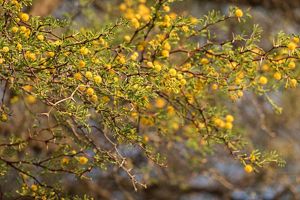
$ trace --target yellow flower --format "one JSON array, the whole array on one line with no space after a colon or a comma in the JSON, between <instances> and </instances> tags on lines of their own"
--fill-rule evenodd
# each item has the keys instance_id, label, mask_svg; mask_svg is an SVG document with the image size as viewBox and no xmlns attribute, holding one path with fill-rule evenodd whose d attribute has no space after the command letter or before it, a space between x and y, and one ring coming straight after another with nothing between
<instances>
[{"instance_id":1,"label":"yellow flower","mask_svg":"<svg viewBox=\"0 0 300 200\"><path fill-rule=\"evenodd\" d=\"M236 9L235 14L236 17L241 18L243 15L243 11L240 9Z\"/></svg>"},{"instance_id":2,"label":"yellow flower","mask_svg":"<svg viewBox=\"0 0 300 200\"><path fill-rule=\"evenodd\" d=\"M85 55L87 55L89 52L88 48L84 47L80 48L79 52L80 50L80 54Z\"/></svg>"},{"instance_id":3,"label":"yellow flower","mask_svg":"<svg viewBox=\"0 0 300 200\"><path fill-rule=\"evenodd\" d=\"M260 85L261 84L262 85L266 85L268 82L268 80L265 76L261 76L258 81Z\"/></svg>"},{"instance_id":4,"label":"yellow flower","mask_svg":"<svg viewBox=\"0 0 300 200\"><path fill-rule=\"evenodd\" d=\"M131 58L130 56L131 60L136 61L139 55L138 52L134 52L131 56Z\"/></svg>"},{"instance_id":5,"label":"yellow flower","mask_svg":"<svg viewBox=\"0 0 300 200\"><path fill-rule=\"evenodd\" d=\"M209 60L206 58L202 58L200 61L201 64L205 65L209 63Z\"/></svg>"},{"instance_id":6,"label":"yellow flower","mask_svg":"<svg viewBox=\"0 0 300 200\"><path fill-rule=\"evenodd\" d=\"M161 72L162 66L160 64L156 63L155 65L154 63L154 67L155 71L159 72L160 70Z\"/></svg>"},{"instance_id":7,"label":"yellow flower","mask_svg":"<svg viewBox=\"0 0 300 200\"><path fill-rule=\"evenodd\" d=\"M37 36L38 40L43 41L44 40L44 36L43 35L39 35Z\"/></svg>"},{"instance_id":8,"label":"yellow flower","mask_svg":"<svg viewBox=\"0 0 300 200\"><path fill-rule=\"evenodd\" d=\"M293 37L292 40L293 42L298 43L299 43L300 40L299 37Z\"/></svg>"},{"instance_id":9,"label":"yellow flower","mask_svg":"<svg viewBox=\"0 0 300 200\"><path fill-rule=\"evenodd\" d=\"M297 80L295 79L291 79L290 82L290 87L292 88L296 88L298 83L297 84Z\"/></svg>"},{"instance_id":10,"label":"yellow flower","mask_svg":"<svg viewBox=\"0 0 300 200\"><path fill-rule=\"evenodd\" d=\"M82 68L86 66L86 63L82 60L80 60L79 63L79 67Z\"/></svg>"},{"instance_id":11,"label":"yellow flower","mask_svg":"<svg viewBox=\"0 0 300 200\"><path fill-rule=\"evenodd\" d=\"M51 51L49 52L48 52L45 54L49 57L54 57L55 55L55 53Z\"/></svg>"},{"instance_id":12,"label":"yellow flower","mask_svg":"<svg viewBox=\"0 0 300 200\"><path fill-rule=\"evenodd\" d=\"M233 122L234 121L234 117L231 115L226 115L226 117L225 118L227 122Z\"/></svg>"},{"instance_id":13,"label":"yellow flower","mask_svg":"<svg viewBox=\"0 0 300 200\"><path fill-rule=\"evenodd\" d=\"M165 100L162 98L157 98L155 102L155 106L158 108L163 108L166 104Z\"/></svg>"},{"instance_id":14,"label":"yellow flower","mask_svg":"<svg viewBox=\"0 0 300 200\"><path fill-rule=\"evenodd\" d=\"M91 96L90 99L92 102L96 103L98 100L97 94L96 96L95 94Z\"/></svg>"},{"instance_id":15,"label":"yellow flower","mask_svg":"<svg viewBox=\"0 0 300 200\"><path fill-rule=\"evenodd\" d=\"M169 42L165 42L162 47L164 50L170 51L171 49L171 44L170 46Z\"/></svg>"},{"instance_id":16,"label":"yellow flower","mask_svg":"<svg viewBox=\"0 0 300 200\"><path fill-rule=\"evenodd\" d=\"M76 80L81 80L82 79L82 75L80 73L76 73L75 72L74 77Z\"/></svg>"},{"instance_id":17,"label":"yellow flower","mask_svg":"<svg viewBox=\"0 0 300 200\"><path fill-rule=\"evenodd\" d=\"M20 51L22 50L22 46L19 42L16 46L17 50Z\"/></svg>"},{"instance_id":18,"label":"yellow flower","mask_svg":"<svg viewBox=\"0 0 300 200\"><path fill-rule=\"evenodd\" d=\"M124 38L125 41L128 42L132 39L131 38L129 35L125 35Z\"/></svg>"},{"instance_id":19,"label":"yellow flower","mask_svg":"<svg viewBox=\"0 0 300 200\"><path fill-rule=\"evenodd\" d=\"M94 77L94 81L97 85L98 84L102 83L102 79L101 76L98 75Z\"/></svg>"},{"instance_id":20,"label":"yellow flower","mask_svg":"<svg viewBox=\"0 0 300 200\"><path fill-rule=\"evenodd\" d=\"M27 95L29 96L26 96L25 100L28 104L32 104L36 103L36 97L32 95Z\"/></svg>"},{"instance_id":21,"label":"yellow flower","mask_svg":"<svg viewBox=\"0 0 300 200\"><path fill-rule=\"evenodd\" d=\"M94 89L93 88L89 88L86 90L86 94L90 96L92 96L94 93Z\"/></svg>"},{"instance_id":22,"label":"yellow flower","mask_svg":"<svg viewBox=\"0 0 300 200\"><path fill-rule=\"evenodd\" d=\"M88 162L88 158L87 158L83 156L82 156L78 158L78 162L82 165L84 165Z\"/></svg>"},{"instance_id":23,"label":"yellow flower","mask_svg":"<svg viewBox=\"0 0 300 200\"><path fill-rule=\"evenodd\" d=\"M62 157L61 164L65 165L69 163L69 158L68 157L64 157L63 159Z\"/></svg>"},{"instance_id":24,"label":"yellow flower","mask_svg":"<svg viewBox=\"0 0 300 200\"><path fill-rule=\"evenodd\" d=\"M34 184L32 184L30 188L31 188L32 191L37 191L38 190L38 186Z\"/></svg>"},{"instance_id":25,"label":"yellow flower","mask_svg":"<svg viewBox=\"0 0 300 200\"><path fill-rule=\"evenodd\" d=\"M165 12L169 12L170 11L170 7L166 5L165 6L164 4L163 9Z\"/></svg>"},{"instance_id":26,"label":"yellow flower","mask_svg":"<svg viewBox=\"0 0 300 200\"><path fill-rule=\"evenodd\" d=\"M21 13L20 12L19 17L23 22L27 22L29 19L29 15L26 13Z\"/></svg>"},{"instance_id":27,"label":"yellow flower","mask_svg":"<svg viewBox=\"0 0 300 200\"><path fill-rule=\"evenodd\" d=\"M169 51L167 50L162 50L161 55L166 58L169 57Z\"/></svg>"},{"instance_id":28,"label":"yellow flower","mask_svg":"<svg viewBox=\"0 0 300 200\"><path fill-rule=\"evenodd\" d=\"M261 70L265 72L269 71L270 68L269 65L265 64L263 66L262 64Z\"/></svg>"},{"instance_id":29,"label":"yellow flower","mask_svg":"<svg viewBox=\"0 0 300 200\"><path fill-rule=\"evenodd\" d=\"M118 58L118 60L121 64L125 64L126 62L125 56L124 55L120 55Z\"/></svg>"},{"instance_id":30,"label":"yellow flower","mask_svg":"<svg viewBox=\"0 0 300 200\"><path fill-rule=\"evenodd\" d=\"M217 90L218 89L218 85L216 84L212 84L211 89L213 90Z\"/></svg>"},{"instance_id":31,"label":"yellow flower","mask_svg":"<svg viewBox=\"0 0 300 200\"><path fill-rule=\"evenodd\" d=\"M185 79L181 79L180 81L181 85L186 85L187 81Z\"/></svg>"},{"instance_id":32,"label":"yellow flower","mask_svg":"<svg viewBox=\"0 0 300 200\"><path fill-rule=\"evenodd\" d=\"M132 26L136 29L138 29L140 26L140 24L138 20L139 19L133 18L131 21Z\"/></svg>"},{"instance_id":33,"label":"yellow flower","mask_svg":"<svg viewBox=\"0 0 300 200\"><path fill-rule=\"evenodd\" d=\"M282 76L280 72L275 72L273 76L275 78L273 79L279 80L283 77Z\"/></svg>"},{"instance_id":34,"label":"yellow flower","mask_svg":"<svg viewBox=\"0 0 300 200\"><path fill-rule=\"evenodd\" d=\"M290 42L287 46L287 47L290 51L294 51L297 47L297 46L294 42Z\"/></svg>"},{"instance_id":35,"label":"yellow flower","mask_svg":"<svg viewBox=\"0 0 300 200\"><path fill-rule=\"evenodd\" d=\"M296 66L295 62L291 61L288 65L288 68L292 70L296 68Z\"/></svg>"},{"instance_id":36,"label":"yellow flower","mask_svg":"<svg viewBox=\"0 0 300 200\"><path fill-rule=\"evenodd\" d=\"M168 73L170 74L168 75L175 76L176 76L177 72L176 69L172 68L173 69L170 69Z\"/></svg>"},{"instance_id":37,"label":"yellow flower","mask_svg":"<svg viewBox=\"0 0 300 200\"><path fill-rule=\"evenodd\" d=\"M26 92L31 92L33 88L31 85L26 85L22 87Z\"/></svg>"},{"instance_id":38,"label":"yellow flower","mask_svg":"<svg viewBox=\"0 0 300 200\"><path fill-rule=\"evenodd\" d=\"M1 117L1 121L5 122L9 119L8 118L7 114L3 113L2 113Z\"/></svg>"},{"instance_id":39,"label":"yellow flower","mask_svg":"<svg viewBox=\"0 0 300 200\"><path fill-rule=\"evenodd\" d=\"M2 51L5 53L9 52L9 47L6 47L6 46L2 48Z\"/></svg>"},{"instance_id":40,"label":"yellow flower","mask_svg":"<svg viewBox=\"0 0 300 200\"><path fill-rule=\"evenodd\" d=\"M224 126L226 130L227 129L232 129L233 125L231 122L226 122Z\"/></svg>"},{"instance_id":41,"label":"yellow flower","mask_svg":"<svg viewBox=\"0 0 300 200\"><path fill-rule=\"evenodd\" d=\"M246 164L244 168L245 172L250 173L253 171L253 167L251 165L247 164L247 166Z\"/></svg>"},{"instance_id":42,"label":"yellow flower","mask_svg":"<svg viewBox=\"0 0 300 200\"><path fill-rule=\"evenodd\" d=\"M81 84L82 85L79 85L78 89L82 92L84 92L86 88L86 86Z\"/></svg>"},{"instance_id":43,"label":"yellow flower","mask_svg":"<svg viewBox=\"0 0 300 200\"><path fill-rule=\"evenodd\" d=\"M92 72L88 71L85 73L85 77L89 80L90 80L94 77L93 76Z\"/></svg>"},{"instance_id":44,"label":"yellow flower","mask_svg":"<svg viewBox=\"0 0 300 200\"><path fill-rule=\"evenodd\" d=\"M215 119L214 120L214 124L219 127L222 128L226 125L225 124L224 121L218 118L217 118Z\"/></svg>"},{"instance_id":45,"label":"yellow flower","mask_svg":"<svg viewBox=\"0 0 300 200\"><path fill-rule=\"evenodd\" d=\"M19 28L15 26L13 27L12 27L11 31L14 33L18 32Z\"/></svg>"}]
</instances>

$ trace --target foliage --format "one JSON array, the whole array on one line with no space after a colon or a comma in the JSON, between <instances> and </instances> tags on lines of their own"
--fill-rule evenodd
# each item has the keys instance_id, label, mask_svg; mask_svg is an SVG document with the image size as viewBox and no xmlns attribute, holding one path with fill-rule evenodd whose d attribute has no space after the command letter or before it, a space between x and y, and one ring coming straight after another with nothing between
<instances>
[{"instance_id":1,"label":"foliage","mask_svg":"<svg viewBox=\"0 0 300 200\"><path fill-rule=\"evenodd\" d=\"M170 11L171 0L158 0L153 2L125 0L119 7L124 17L98 31L86 29L79 31L73 31L68 23L51 18L31 17L21 10L31 2L27 0L2 0L0 10L1 18L0 61L3 90L1 108L1 128L13 126L21 109L25 110L25 130L18 129L0 138L0 164L1 176L5 177L14 171L18 184L17 192L21 195L45 199L69 198L63 193L61 176L67 174L83 179L92 179L91 172L97 169L103 170L115 166L123 170L131 180L133 187L137 190L139 186L145 187L146 183L136 178L134 168L120 149L126 147L141 150L148 159L165 168L167 163L164 152L160 152L158 146L167 142L171 144L182 144L184 148L197 154L198 158L188 155L186 157L196 161L213 152L216 146L221 144L234 158L240 161L246 172L259 172L260 168L273 162L281 166L285 163L274 150L266 153L249 149L247 145L250 141L242 135L242 131L236 126L233 114L229 112L227 106L236 102L247 92L253 92L264 97L279 114L281 110L268 95L272 91L280 89L295 88L299 80L299 70L297 64L299 58L298 37L279 33L271 48L266 50L259 47L261 28L257 25L253 26L252 32L233 33L231 40L224 40L219 33L229 21L236 23L246 23L250 15L235 7L231 8L226 15L213 11L199 19L189 16L179 16ZM33 143L47 151L39 155L32 149Z\"/></svg>"}]
</instances>

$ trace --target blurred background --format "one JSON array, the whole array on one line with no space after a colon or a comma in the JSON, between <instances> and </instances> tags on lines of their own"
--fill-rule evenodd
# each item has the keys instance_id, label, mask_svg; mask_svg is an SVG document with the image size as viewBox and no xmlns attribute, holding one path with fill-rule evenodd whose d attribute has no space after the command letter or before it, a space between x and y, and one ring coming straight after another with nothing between
<instances>
[{"instance_id":1,"label":"blurred background","mask_svg":"<svg viewBox=\"0 0 300 200\"><path fill-rule=\"evenodd\" d=\"M255 148L264 149L273 149L278 150L287 163L284 168L280 168L271 166L262 170L257 174L245 174L242 166L220 147L215 154L206 156L197 163L191 163L186 159L187 155L194 152L188 152L178 144L174 147L158 146L168 159L168 168L162 168L144 159L140 153L124 146L123 153L131 158L133 165L138 166L140 176L147 180L148 188L134 192L131 183L126 177L121 170L116 169L94 172L93 181L75 180L65 179L69 194L88 194L93 196L97 199L152 199L158 200L169 199L188 200L205 199L209 200L218 199L251 200L300 199L300 92L299 88L294 90L283 90L271 95L283 109L282 115L277 115L263 99L248 92L233 108L231 104L233 114L248 138L252 140ZM252 16L251 23L258 24L264 29L261 44L266 49L272 45L272 37L280 31L292 34L298 34L300 30L300 0L191 0L184 0L173 5L172 10L181 13L201 17L209 11L213 10L219 10L223 13L227 12L230 6L235 5L245 10L249 9ZM121 1L113 0L35 0L32 6L27 8L29 13L40 16L52 15L61 19L68 17L74 21L74 27L79 29L83 27L92 27L96 28L113 16L118 17L118 12L116 8ZM230 28L227 32L221 33L223 37L230 37L232 32L243 29L249 29L253 25L242 24L238 26L234 24L227 24ZM200 158L204 155L193 155Z\"/></svg>"}]
</instances>

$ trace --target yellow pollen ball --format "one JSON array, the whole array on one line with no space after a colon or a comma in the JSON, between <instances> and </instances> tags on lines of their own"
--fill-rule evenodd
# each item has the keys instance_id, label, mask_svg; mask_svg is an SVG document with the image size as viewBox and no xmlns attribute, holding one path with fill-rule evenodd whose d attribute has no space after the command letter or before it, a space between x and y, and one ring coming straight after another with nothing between
<instances>
[{"instance_id":1,"label":"yellow pollen ball","mask_svg":"<svg viewBox=\"0 0 300 200\"><path fill-rule=\"evenodd\" d=\"M52 58L53 57L55 56L55 53L51 51L46 53L47 56Z\"/></svg>"},{"instance_id":2,"label":"yellow pollen ball","mask_svg":"<svg viewBox=\"0 0 300 200\"><path fill-rule=\"evenodd\" d=\"M79 51L80 51L80 54L85 55L86 55L90 52L89 51L86 47L82 47Z\"/></svg>"},{"instance_id":3,"label":"yellow pollen ball","mask_svg":"<svg viewBox=\"0 0 300 200\"><path fill-rule=\"evenodd\" d=\"M80 60L79 63L79 67L82 68L86 66L86 63L84 61Z\"/></svg>"},{"instance_id":4,"label":"yellow pollen ball","mask_svg":"<svg viewBox=\"0 0 300 200\"><path fill-rule=\"evenodd\" d=\"M29 96L26 96L25 100L28 104L32 104L36 103L36 97L32 95L27 95Z\"/></svg>"},{"instance_id":5,"label":"yellow pollen ball","mask_svg":"<svg viewBox=\"0 0 300 200\"><path fill-rule=\"evenodd\" d=\"M258 81L260 85L261 84L262 85L266 85L268 82L268 80L265 76L261 76Z\"/></svg>"},{"instance_id":6,"label":"yellow pollen ball","mask_svg":"<svg viewBox=\"0 0 300 200\"><path fill-rule=\"evenodd\" d=\"M232 129L233 125L231 122L226 122L224 126L225 128L226 129L230 129L228 130Z\"/></svg>"},{"instance_id":7,"label":"yellow pollen ball","mask_svg":"<svg viewBox=\"0 0 300 200\"><path fill-rule=\"evenodd\" d=\"M87 158L83 156L82 156L78 158L79 163L82 165L86 164L88 162L88 158Z\"/></svg>"},{"instance_id":8,"label":"yellow pollen ball","mask_svg":"<svg viewBox=\"0 0 300 200\"><path fill-rule=\"evenodd\" d=\"M218 89L218 85L217 84L213 84L211 87L212 90L217 90Z\"/></svg>"},{"instance_id":9,"label":"yellow pollen ball","mask_svg":"<svg viewBox=\"0 0 300 200\"><path fill-rule=\"evenodd\" d=\"M43 35L39 35L37 36L38 40L43 41L44 40L44 36Z\"/></svg>"},{"instance_id":10,"label":"yellow pollen ball","mask_svg":"<svg viewBox=\"0 0 300 200\"><path fill-rule=\"evenodd\" d=\"M241 18L243 15L243 11L240 9L236 9L235 14L236 17Z\"/></svg>"},{"instance_id":11,"label":"yellow pollen ball","mask_svg":"<svg viewBox=\"0 0 300 200\"><path fill-rule=\"evenodd\" d=\"M172 68L173 69L170 69L168 73L172 76L176 76L177 72L176 69Z\"/></svg>"},{"instance_id":12,"label":"yellow pollen ball","mask_svg":"<svg viewBox=\"0 0 300 200\"><path fill-rule=\"evenodd\" d=\"M90 96L92 96L94 93L94 89L93 88L89 88L86 90L86 94Z\"/></svg>"},{"instance_id":13,"label":"yellow pollen ball","mask_svg":"<svg viewBox=\"0 0 300 200\"><path fill-rule=\"evenodd\" d=\"M14 33L18 32L19 28L17 27L12 27L12 29L11 29L13 33Z\"/></svg>"},{"instance_id":14,"label":"yellow pollen ball","mask_svg":"<svg viewBox=\"0 0 300 200\"><path fill-rule=\"evenodd\" d=\"M94 77L94 81L96 84L100 84L102 81L102 80L101 76L98 75Z\"/></svg>"},{"instance_id":15,"label":"yellow pollen ball","mask_svg":"<svg viewBox=\"0 0 300 200\"><path fill-rule=\"evenodd\" d=\"M296 79L291 79L290 82L290 87L295 88L297 87L297 83L298 84Z\"/></svg>"},{"instance_id":16,"label":"yellow pollen ball","mask_svg":"<svg viewBox=\"0 0 300 200\"><path fill-rule=\"evenodd\" d=\"M287 46L287 47L290 51L294 51L297 47L297 46L294 42L290 42Z\"/></svg>"},{"instance_id":17,"label":"yellow pollen ball","mask_svg":"<svg viewBox=\"0 0 300 200\"><path fill-rule=\"evenodd\" d=\"M98 99L97 95L92 95L90 99L92 99L90 100L95 103L99 100Z\"/></svg>"},{"instance_id":18,"label":"yellow pollen ball","mask_svg":"<svg viewBox=\"0 0 300 200\"><path fill-rule=\"evenodd\" d=\"M169 57L169 51L167 50L162 50L161 55L166 58Z\"/></svg>"},{"instance_id":19,"label":"yellow pollen ball","mask_svg":"<svg viewBox=\"0 0 300 200\"><path fill-rule=\"evenodd\" d=\"M30 187L32 191L37 191L38 190L38 186L34 184L32 185L30 186L32 187Z\"/></svg>"},{"instance_id":20,"label":"yellow pollen ball","mask_svg":"<svg viewBox=\"0 0 300 200\"><path fill-rule=\"evenodd\" d=\"M250 173L253 171L253 167L251 165L247 164L247 166L246 164L244 168L245 172Z\"/></svg>"},{"instance_id":21,"label":"yellow pollen ball","mask_svg":"<svg viewBox=\"0 0 300 200\"><path fill-rule=\"evenodd\" d=\"M64 165L69 163L69 158L65 157L63 159L62 157L61 164L63 164Z\"/></svg>"},{"instance_id":22,"label":"yellow pollen ball","mask_svg":"<svg viewBox=\"0 0 300 200\"><path fill-rule=\"evenodd\" d=\"M296 68L296 66L295 62L291 61L288 65L288 68L292 70Z\"/></svg>"},{"instance_id":23,"label":"yellow pollen ball","mask_svg":"<svg viewBox=\"0 0 300 200\"><path fill-rule=\"evenodd\" d=\"M165 12L169 12L170 11L170 7L165 5L164 7L163 5L163 9Z\"/></svg>"},{"instance_id":24,"label":"yellow pollen ball","mask_svg":"<svg viewBox=\"0 0 300 200\"><path fill-rule=\"evenodd\" d=\"M19 17L23 22L27 22L29 19L29 15L26 13L21 13L20 12Z\"/></svg>"},{"instance_id":25,"label":"yellow pollen ball","mask_svg":"<svg viewBox=\"0 0 300 200\"><path fill-rule=\"evenodd\" d=\"M86 87L87 86L80 84L82 85L79 85L78 89L82 92L85 91Z\"/></svg>"},{"instance_id":26,"label":"yellow pollen ball","mask_svg":"<svg viewBox=\"0 0 300 200\"><path fill-rule=\"evenodd\" d=\"M233 122L234 121L234 117L231 115L226 115L226 117L225 118L227 122Z\"/></svg>"},{"instance_id":27,"label":"yellow pollen ball","mask_svg":"<svg viewBox=\"0 0 300 200\"><path fill-rule=\"evenodd\" d=\"M9 47L4 47L3 46L2 51L5 53L9 52Z\"/></svg>"},{"instance_id":28,"label":"yellow pollen ball","mask_svg":"<svg viewBox=\"0 0 300 200\"><path fill-rule=\"evenodd\" d=\"M155 106L158 108L163 108L166 104L165 100L162 98L157 98L155 102Z\"/></svg>"},{"instance_id":29,"label":"yellow pollen ball","mask_svg":"<svg viewBox=\"0 0 300 200\"><path fill-rule=\"evenodd\" d=\"M273 76L275 78L273 79L280 80L282 77L281 73L277 72L275 72Z\"/></svg>"},{"instance_id":30,"label":"yellow pollen ball","mask_svg":"<svg viewBox=\"0 0 300 200\"><path fill-rule=\"evenodd\" d=\"M89 80L91 80L93 76L92 72L88 71L85 73L86 78Z\"/></svg>"},{"instance_id":31,"label":"yellow pollen ball","mask_svg":"<svg viewBox=\"0 0 300 200\"><path fill-rule=\"evenodd\" d=\"M75 72L74 77L76 80L81 80L82 79L82 75L80 73L76 73Z\"/></svg>"},{"instance_id":32,"label":"yellow pollen ball","mask_svg":"<svg viewBox=\"0 0 300 200\"><path fill-rule=\"evenodd\" d=\"M206 58L202 58L200 61L201 64L205 65L209 63L209 60Z\"/></svg>"}]
</instances>

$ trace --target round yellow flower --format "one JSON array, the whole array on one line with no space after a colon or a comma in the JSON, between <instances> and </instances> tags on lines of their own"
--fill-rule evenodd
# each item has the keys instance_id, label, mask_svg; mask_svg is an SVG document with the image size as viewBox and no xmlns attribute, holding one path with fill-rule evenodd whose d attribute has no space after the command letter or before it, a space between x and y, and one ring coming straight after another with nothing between
<instances>
[{"instance_id":1,"label":"round yellow flower","mask_svg":"<svg viewBox=\"0 0 300 200\"><path fill-rule=\"evenodd\" d=\"M96 84L100 84L102 81L102 80L101 76L98 75L94 77L94 81Z\"/></svg>"},{"instance_id":2,"label":"round yellow flower","mask_svg":"<svg viewBox=\"0 0 300 200\"><path fill-rule=\"evenodd\" d=\"M236 9L235 14L236 17L241 18L243 15L243 11L240 9Z\"/></svg>"},{"instance_id":3,"label":"round yellow flower","mask_svg":"<svg viewBox=\"0 0 300 200\"><path fill-rule=\"evenodd\" d=\"M20 12L19 17L23 22L27 22L29 19L29 15L26 13L21 13Z\"/></svg>"},{"instance_id":4,"label":"round yellow flower","mask_svg":"<svg viewBox=\"0 0 300 200\"><path fill-rule=\"evenodd\" d=\"M39 35L37 36L38 40L43 41L44 40L44 36L43 35Z\"/></svg>"},{"instance_id":5,"label":"round yellow flower","mask_svg":"<svg viewBox=\"0 0 300 200\"><path fill-rule=\"evenodd\" d=\"M297 47L297 46L294 42L290 42L287 46L287 47L290 51L294 51Z\"/></svg>"},{"instance_id":6,"label":"round yellow flower","mask_svg":"<svg viewBox=\"0 0 300 200\"><path fill-rule=\"evenodd\" d=\"M2 51L5 53L9 52L9 47L6 47L6 46L2 48Z\"/></svg>"},{"instance_id":7,"label":"round yellow flower","mask_svg":"<svg viewBox=\"0 0 300 200\"><path fill-rule=\"evenodd\" d=\"M74 77L76 80L81 80L82 79L82 75L80 73L76 73L75 72Z\"/></svg>"},{"instance_id":8,"label":"round yellow flower","mask_svg":"<svg viewBox=\"0 0 300 200\"><path fill-rule=\"evenodd\" d=\"M175 76L176 76L177 72L176 69L172 68L173 69L170 69L168 73L170 74L168 75Z\"/></svg>"},{"instance_id":9,"label":"round yellow flower","mask_svg":"<svg viewBox=\"0 0 300 200\"><path fill-rule=\"evenodd\" d=\"M234 121L234 117L231 115L226 115L225 120L226 118L226 122L233 122Z\"/></svg>"},{"instance_id":10,"label":"round yellow flower","mask_svg":"<svg viewBox=\"0 0 300 200\"><path fill-rule=\"evenodd\" d=\"M93 88L89 88L86 90L86 94L90 96L92 96L94 93L94 89Z\"/></svg>"},{"instance_id":11,"label":"round yellow flower","mask_svg":"<svg viewBox=\"0 0 300 200\"><path fill-rule=\"evenodd\" d=\"M32 191L37 191L38 190L38 186L36 184L32 184L30 188L31 188Z\"/></svg>"},{"instance_id":12,"label":"round yellow flower","mask_svg":"<svg viewBox=\"0 0 300 200\"><path fill-rule=\"evenodd\" d=\"M78 158L78 162L82 165L84 165L88 162L88 158L84 157L86 156L82 156Z\"/></svg>"},{"instance_id":13,"label":"round yellow flower","mask_svg":"<svg viewBox=\"0 0 300 200\"><path fill-rule=\"evenodd\" d=\"M35 96L31 95L27 95L29 96L26 96L25 100L28 104L32 104L36 103L37 100Z\"/></svg>"},{"instance_id":14,"label":"round yellow flower","mask_svg":"<svg viewBox=\"0 0 300 200\"><path fill-rule=\"evenodd\" d=\"M283 77L282 76L280 72L275 72L273 76L275 78L273 79L279 80Z\"/></svg>"},{"instance_id":15,"label":"round yellow flower","mask_svg":"<svg viewBox=\"0 0 300 200\"><path fill-rule=\"evenodd\" d=\"M291 61L288 65L288 68L292 70L296 68L296 66L295 62Z\"/></svg>"},{"instance_id":16,"label":"round yellow flower","mask_svg":"<svg viewBox=\"0 0 300 200\"><path fill-rule=\"evenodd\" d=\"M253 167L251 165L247 164L247 166L246 164L244 168L245 172L249 173L253 172Z\"/></svg>"},{"instance_id":17,"label":"round yellow flower","mask_svg":"<svg viewBox=\"0 0 300 200\"><path fill-rule=\"evenodd\" d=\"M158 108L163 108L166 104L165 100L162 98L157 98L155 102L155 106Z\"/></svg>"},{"instance_id":18,"label":"round yellow flower","mask_svg":"<svg viewBox=\"0 0 300 200\"><path fill-rule=\"evenodd\" d=\"M295 88L296 88L298 83L296 79L291 79L290 82L290 87Z\"/></svg>"},{"instance_id":19,"label":"round yellow flower","mask_svg":"<svg viewBox=\"0 0 300 200\"><path fill-rule=\"evenodd\" d=\"M261 76L258 81L260 85L261 84L262 85L266 85L268 82L268 80L265 76Z\"/></svg>"},{"instance_id":20,"label":"round yellow flower","mask_svg":"<svg viewBox=\"0 0 300 200\"><path fill-rule=\"evenodd\" d=\"M88 71L85 73L85 77L89 80L90 80L94 77L93 76L92 72Z\"/></svg>"}]
</instances>

